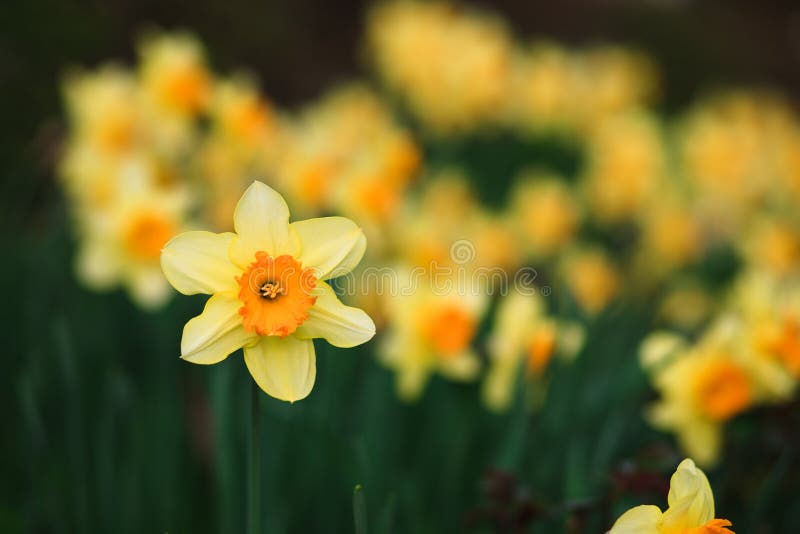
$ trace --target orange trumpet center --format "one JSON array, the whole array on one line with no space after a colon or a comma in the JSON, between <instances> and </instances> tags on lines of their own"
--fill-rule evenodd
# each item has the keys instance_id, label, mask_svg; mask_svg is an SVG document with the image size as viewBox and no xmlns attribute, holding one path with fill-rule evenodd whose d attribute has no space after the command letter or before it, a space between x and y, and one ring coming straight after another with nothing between
<instances>
[{"instance_id":1,"label":"orange trumpet center","mask_svg":"<svg viewBox=\"0 0 800 534\"><path fill-rule=\"evenodd\" d=\"M124 241L131 256L140 260L158 260L161 250L168 240L175 235L176 231L174 224L165 217L154 214L142 214L136 217L133 221L125 230Z\"/></svg>"},{"instance_id":2,"label":"orange trumpet center","mask_svg":"<svg viewBox=\"0 0 800 534\"><path fill-rule=\"evenodd\" d=\"M316 297L311 295L317 282L312 269L303 269L301 264L291 256L284 255L274 258L259 250L254 261L237 280L239 287L238 298L243 304L239 311L245 330L261 335L275 335L284 337L293 333L308 317L308 309L316 302Z\"/></svg>"},{"instance_id":3,"label":"orange trumpet center","mask_svg":"<svg viewBox=\"0 0 800 534\"><path fill-rule=\"evenodd\" d=\"M733 532L727 528L733 526L730 521L723 519L714 519L701 526L686 530L683 534L733 534Z\"/></svg>"},{"instance_id":4,"label":"orange trumpet center","mask_svg":"<svg viewBox=\"0 0 800 534\"><path fill-rule=\"evenodd\" d=\"M529 344L526 371L529 376L540 376L549 363L555 350L556 342L556 334L553 328L544 328L535 334Z\"/></svg>"},{"instance_id":5,"label":"orange trumpet center","mask_svg":"<svg viewBox=\"0 0 800 534\"><path fill-rule=\"evenodd\" d=\"M423 331L429 342L440 355L445 358L458 355L468 346L474 335L477 326L476 322L467 311L455 306L448 305L438 309L434 309L423 315Z\"/></svg>"},{"instance_id":6,"label":"orange trumpet center","mask_svg":"<svg viewBox=\"0 0 800 534\"><path fill-rule=\"evenodd\" d=\"M701 408L711 418L718 421L724 421L743 411L752 403L752 390L750 381L744 371L734 363L725 361L719 361L702 370L697 377L696 392Z\"/></svg>"}]
</instances>

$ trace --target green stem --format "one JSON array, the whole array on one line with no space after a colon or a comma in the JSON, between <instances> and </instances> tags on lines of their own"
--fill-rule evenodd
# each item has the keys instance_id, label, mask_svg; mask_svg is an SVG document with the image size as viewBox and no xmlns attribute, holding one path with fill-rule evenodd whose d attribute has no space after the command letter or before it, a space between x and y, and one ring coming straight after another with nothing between
<instances>
[{"instance_id":1,"label":"green stem","mask_svg":"<svg viewBox=\"0 0 800 534\"><path fill-rule=\"evenodd\" d=\"M253 380L252 386L250 414L251 418L248 462L249 466L248 476L249 534L260 534L261 530L260 513L261 497L260 493L261 479L261 470L260 466L261 454L261 417L259 405L260 399L260 389Z\"/></svg>"}]
</instances>

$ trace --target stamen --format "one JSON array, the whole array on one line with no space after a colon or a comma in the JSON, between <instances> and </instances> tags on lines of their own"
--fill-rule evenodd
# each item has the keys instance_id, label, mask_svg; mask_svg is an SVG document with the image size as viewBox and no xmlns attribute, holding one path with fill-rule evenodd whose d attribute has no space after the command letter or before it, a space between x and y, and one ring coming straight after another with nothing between
<instances>
[{"instance_id":1,"label":"stamen","mask_svg":"<svg viewBox=\"0 0 800 534\"><path fill-rule=\"evenodd\" d=\"M262 298L267 298L271 300L275 299L279 295L286 295L286 290L277 282L266 282L260 286L258 293Z\"/></svg>"}]
</instances>

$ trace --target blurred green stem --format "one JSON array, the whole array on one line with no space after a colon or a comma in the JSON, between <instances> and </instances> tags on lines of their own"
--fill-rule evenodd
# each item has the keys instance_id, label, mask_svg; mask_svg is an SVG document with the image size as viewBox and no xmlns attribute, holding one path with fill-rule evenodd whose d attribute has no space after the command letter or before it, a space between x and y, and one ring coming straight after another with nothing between
<instances>
[{"instance_id":1,"label":"blurred green stem","mask_svg":"<svg viewBox=\"0 0 800 534\"><path fill-rule=\"evenodd\" d=\"M248 485L249 525L248 532L251 534L260 534L261 530L260 515L260 498L261 474L260 470L261 442L260 390L256 382L252 380L251 405L250 410L251 416L249 448L248 463Z\"/></svg>"}]
</instances>

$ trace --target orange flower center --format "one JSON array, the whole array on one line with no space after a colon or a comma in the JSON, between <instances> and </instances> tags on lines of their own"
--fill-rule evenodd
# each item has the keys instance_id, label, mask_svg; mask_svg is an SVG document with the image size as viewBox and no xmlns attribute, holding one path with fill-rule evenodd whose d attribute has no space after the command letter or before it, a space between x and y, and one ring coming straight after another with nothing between
<instances>
[{"instance_id":1,"label":"orange flower center","mask_svg":"<svg viewBox=\"0 0 800 534\"><path fill-rule=\"evenodd\" d=\"M529 376L539 376L547 366L554 352L556 341L556 336L553 328L546 328L537 332L533 337L529 346L528 351L527 367L526 371Z\"/></svg>"},{"instance_id":2,"label":"orange flower center","mask_svg":"<svg viewBox=\"0 0 800 534\"><path fill-rule=\"evenodd\" d=\"M228 127L231 132L238 137L247 141L254 141L258 140L260 135L266 131L269 125L270 117L268 108L261 102L255 99L250 101L244 102L237 106L232 110L227 118Z\"/></svg>"},{"instance_id":3,"label":"orange flower center","mask_svg":"<svg viewBox=\"0 0 800 534\"><path fill-rule=\"evenodd\" d=\"M308 309L316 302L316 297L311 295L317 282L312 269L303 269L300 263L291 256L284 255L274 258L259 250L255 256L255 260L237 280L239 287L238 298L243 304L238 313L242 316L244 330L261 335L275 335L283 337L293 333L308 317Z\"/></svg>"},{"instance_id":4,"label":"orange flower center","mask_svg":"<svg viewBox=\"0 0 800 534\"><path fill-rule=\"evenodd\" d=\"M752 389L750 381L745 373L740 367L729 361L718 361L698 373L695 391L701 408L708 416L715 420L722 421L726 420L741 412L749 406L752 400Z\"/></svg>"},{"instance_id":5,"label":"orange flower center","mask_svg":"<svg viewBox=\"0 0 800 534\"><path fill-rule=\"evenodd\" d=\"M457 355L465 349L473 338L476 328L476 322L465 310L453 305L436 309L427 314L423 314L423 331L426 338L437 352L446 358Z\"/></svg>"},{"instance_id":6,"label":"orange flower center","mask_svg":"<svg viewBox=\"0 0 800 534\"><path fill-rule=\"evenodd\" d=\"M733 534L735 533L727 528L733 526L730 521L723 519L712 519L707 523L699 527L692 528L684 531L683 534Z\"/></svg>"},{"instance_id":7,"label":"orange flower center","mask_svg":"<svg viewBox=\"0 0 800 534\"><path fill-rule=\"evenodd\" d=\"M209 81L206 72L199 66L192 65L176 69L171 76L166 77L163 88L163 99L171 106L188 113L194 113L204 107L207 101L209 92Z\"/></svg>"},{"instance_id":8,"label":"orange flower center","mask_svg":"<svg viewBox=\"0 0 800 534\"><path fill-rule=\"evenodd\" d=\"M360 186L356 193L357 198L362 207L365 212L376 219L385 220L394 212L398 203L398 192L396 187L389 183L379 180L369 180Z\"/></svg>"},{"instance_id":9,"label":"orange flower center","mask_svg":"<svg viewBox=\"0 0 800 534\"><path fill-rule=\"evenodd\" d=\"M124 240L127 249L132 257L142 260L157 260L160 256L161 250L168 240L174 236L176 232L174 224L163 216L148 213L136 217L126 230Z\"/></svg>"}]
</instances>

